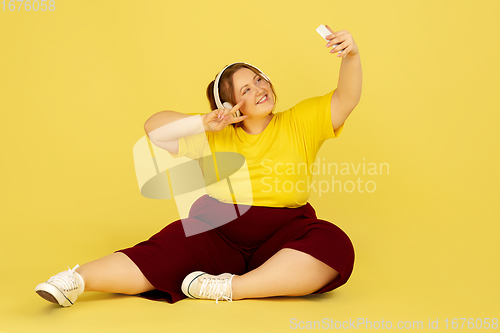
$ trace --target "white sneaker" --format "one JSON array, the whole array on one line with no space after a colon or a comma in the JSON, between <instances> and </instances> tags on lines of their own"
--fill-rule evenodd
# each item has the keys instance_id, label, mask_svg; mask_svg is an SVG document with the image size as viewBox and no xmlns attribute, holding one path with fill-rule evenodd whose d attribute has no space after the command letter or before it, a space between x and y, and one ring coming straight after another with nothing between
<instances>
[{"instance_id":1,"label":"white sneaker","mask_svg":"<svg viewBox=\"0 0 500 333\"><path fill-rule=\"evenodd\" d=\"M77 298L84 290L84 282L82 277L75 271L79 266L78 263L73 269L69 269L51 277L49 280L36 286L35 290L40 296L48 301L59 304L64 307L69 307L75 302Z\"/></svg>"},{"instance_id":2,"label":"white sneaker","mask_svg":"<svg viewBox=\"0 0 500 333\"><path fill-rule=\"evenodd\" d=\"M232 288L231 281L235 274L225 273L216 276L200 271L196 271L187 275L183 281L181 288L182 292L188 297L198 299L215 299L217 304L219 299L226 300L230 302L232 301Z\"/></svg>"}]
</instances>

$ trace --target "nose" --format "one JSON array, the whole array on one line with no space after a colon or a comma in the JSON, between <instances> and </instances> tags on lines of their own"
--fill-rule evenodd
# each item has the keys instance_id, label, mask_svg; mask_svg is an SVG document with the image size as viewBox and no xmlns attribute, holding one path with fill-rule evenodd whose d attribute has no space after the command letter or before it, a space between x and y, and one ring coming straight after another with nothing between
<instances>
[{"instance_id":1,"label":"nose","mask_svg":"<svg viewBox=\"0 0 500 333\"><path fill-rule=\"evenodd\" d=\"M265 93L265 89L256 85L257 96L259 96Z\"/></svg>"}]
</instances>

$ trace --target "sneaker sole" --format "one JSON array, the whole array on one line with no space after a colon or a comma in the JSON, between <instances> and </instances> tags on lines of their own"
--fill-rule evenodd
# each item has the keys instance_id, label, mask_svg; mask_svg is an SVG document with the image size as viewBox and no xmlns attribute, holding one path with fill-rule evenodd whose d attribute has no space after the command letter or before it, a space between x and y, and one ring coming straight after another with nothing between
<instances>
[{"instance_id":1,"label":"sneaker sole","mask_svg":"<svg viewBox=\"0 0 500 333\"><path fill-rule=\"evenodd\" d=\"M53 303L59 304L59 303L55 297L51 294L45 291L41 290L35 292L39 295L46 300Z\"/></svg>"},{"instance_id":2,"label":"sneaker sole","mask_svg":"<svg viewBox=\"0 0 500 333\"><path fill-rule=\"evenodd\" d=\"M58 304L61 306L66 307L72 306L74 302L72 302L58 289L54 286L46 283L41 283L43 284L38 285L35 290L41 297L50 302Z\"/></svg>"}]
</instances>

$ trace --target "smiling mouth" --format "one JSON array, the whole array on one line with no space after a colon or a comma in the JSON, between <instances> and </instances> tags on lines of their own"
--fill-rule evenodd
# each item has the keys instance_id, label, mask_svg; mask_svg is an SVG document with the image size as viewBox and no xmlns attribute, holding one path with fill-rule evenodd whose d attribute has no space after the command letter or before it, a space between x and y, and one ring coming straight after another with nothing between
<instances>
[{"instance_id":1,"label":"smiling mouth","mask_svg":"<svg viewBox=\"0 0 500 333\"><path fill-rule=\"evenodd\" d=\"M262 104L268 101L268 95L265 95L264 99L262 99L256 104Z\"/></svg>"}]
</instances>

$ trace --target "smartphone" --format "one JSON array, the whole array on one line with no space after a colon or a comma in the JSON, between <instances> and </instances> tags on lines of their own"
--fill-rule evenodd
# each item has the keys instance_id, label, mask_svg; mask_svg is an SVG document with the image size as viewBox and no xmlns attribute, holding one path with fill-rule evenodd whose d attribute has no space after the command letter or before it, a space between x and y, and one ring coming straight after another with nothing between
<instances>
[{"instance_id":1,"label":"smartphone","mask_svg":"<svg viewBox=\"0 0 500 333\"><path fill-rule=\"evenodd\" d=\"M320 36L324 38L326 41L330 41L325 37L331 34L330 30L328 30L322 23L316 30ZM331 47L335 47L340 44L335 44Z\"/></svg>"}]
</instances>

